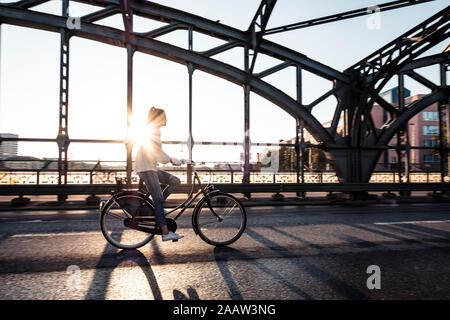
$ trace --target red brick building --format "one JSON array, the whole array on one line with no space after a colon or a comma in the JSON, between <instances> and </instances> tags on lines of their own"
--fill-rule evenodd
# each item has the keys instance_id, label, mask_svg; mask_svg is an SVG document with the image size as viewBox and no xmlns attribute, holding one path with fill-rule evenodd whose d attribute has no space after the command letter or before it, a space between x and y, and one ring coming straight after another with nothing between
<instances>
[{"instance_id":1,"label":"red brick building","mask_svg":"<svg viewBox=\"0 0 450 320\"><path fill-rule=\"evenodd\" d=\"M438 147L439 127L438 103L431 105L418 114L411 118L407 127L409 143L411 147ZM410 149L410 164L435 164L439 163L439 157L434 149ZM378 105L374 105L372 112L372 116L376 127L380 128L390 120L387 112ZM379 164L393 164L398 163L398 156L396 150L390 149L384 152L378 161ZM397 87L380 94L383 98L394 106L398 105L398 96ZM410 91L405 88L405 107L421 98L425 95L421 94L410 96ZM397 137L395 136L388 145L393 146L397 146Z\"/></svg>"}]
</instances>

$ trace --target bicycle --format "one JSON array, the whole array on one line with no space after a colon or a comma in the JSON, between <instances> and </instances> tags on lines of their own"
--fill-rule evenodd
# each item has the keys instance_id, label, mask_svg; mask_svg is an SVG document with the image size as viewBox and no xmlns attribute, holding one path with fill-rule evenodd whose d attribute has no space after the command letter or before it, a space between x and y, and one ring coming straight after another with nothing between
<instances>
[{"instance_id":1,"label":"bicycle","mask_svg":"<svg viewBox=\"0 0 450 320\"><path fill-rule=\"evenodd\" d=\"M176 221L201 193L203 197L195 204L192 215L192 226L195 234L208 244L216 246L226 246L238 240L246 229L247 217L244 207L238 199L229 193L222 192L209 183L203 186L195 168L195 162L191 161L193 169L193 183L187 199L171 210L165 213L168 229L174 233L178 227ZM102 232L107 241L114 246L123 249L134 249L144 246L152 240L155 234L161 234L161 230L156 224L153 202L150 198L150 194L146 189L140 179L138 189L122 189L119 182L119 191L113 192L110 199L100 203L99 209L101 213L100 222ZM192 197L197 180L200 190ZM181 209L174 218L166 217L180 209ZM183 160L182 164L187 163Z\"/></svg>"}]
</instances>

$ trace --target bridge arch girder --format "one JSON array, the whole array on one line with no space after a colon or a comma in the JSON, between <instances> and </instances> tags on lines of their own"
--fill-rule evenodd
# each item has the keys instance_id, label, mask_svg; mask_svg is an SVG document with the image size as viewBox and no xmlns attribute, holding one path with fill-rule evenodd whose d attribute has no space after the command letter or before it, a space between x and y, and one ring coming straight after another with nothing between
<instances>
[{"instance_id":1,"label":"bridge arch girder","mask_svg":"<svg viewBox=\"0 0 450 320\"><path fill-rule=\"evenodd\" d=\"M130 34L128 43L138 51L185 65L192 62L196 68L239 85L250 85L252 91L272 102L287 112L296 119L303 119L305 126L316 139L324 143L333 143L333 138L317 119L308 112L305 107L280 90L262 80L255 77L249 77L246 72L227 64L202 55L198 53L181 48L136 34ZM66 29L67 18L39 12L3 6L0 12L0 22L9 24L55 32ZM71 35L100 42L111 45L125 47L127 43L125 32L114 28L83 22L80 29L67 30Z\"/></svg>"},{"instance_id":2,"label":"bridge arch girder","mask_svg":"<svg viewBox=\"0 0 450 320\"><path fill-rule=\"evenodd\" d=\"M279 65L257 74L240 69L216 60L211 57L219 52L223 52L238 46L248 50L252 45L251 34L193 14L147 1L135 0L70 0L104 8L82 17L81 29L68 30L66 24L67 17L46 14L29 10L33 5L43 3L49 0L22 0L10 4L0 4L0 23L8 23L28 27L57 32L64 30L72 35L116 46L125 47L195 68L247 88L277 105L298 120L300 119L317 141L322 142L332 155L342 157L342 151L345 147L358 151L354 154L346 153L347 160L338 162L336 171L352 171L359 166L363 174L349 179L347 173L343 174L347 182L365 180L370 171L370 164L361 157L362 151L367 143L374 143L380 146L382 141L377 137L387 135L386 131L372 130L375 134L367 137L366 130L368 124L365 120L384 83L406 68L412 68L413 59L434 45L436 41L448 36L448 24L426 40L427 45L416 51L414 45L407 47L403 52L400 45L400 55L394 59L388 58L388 63L375 72L361 76L366 67L364 64L379 60L384 53L384 48L363 60L362 64L348 69L343 73L311 59L300 53L264 39L259 39L258 51L281 60ZM280 90L262 80L264 76L290 66L304 69L326 79L334 82L335 87L316 101L323 99L333 94L337 98L338 102L331 128L325 128L311 113L312 104L308 106L303 105L300 98L296 101ZM135 33L129 30L124 31L92 23L121 12L122 1L126 1L133 15L164 22L170 25L144 33ZM187 50L156 40L157 37L180 29L199 32L228 42L227 44L202 52ZM339 136L336 132L341 112L353 108L346 124L350 128L348 139ZM389 107L390 112L400 119L403 114ZM441 15L448 17L449 7ZM421 28L426 29L423 23L414 29ZM376 157L373 151L370 162ZM387 54L392 54L389 48Z\"/></svg>"},{"instance_id":3,"label":"bridge arch girder","mask_svg":"<svg viewBox=\"0 0 450 320\"><path fill-rule=\"evenodd\" d=\"M194 14L148 1L143 1L135 0L130 2L130 8L135 15L161 22L172 23L173 27L169 32L181 29L186 29L190 28L194 31L226 41L233 41L243 47L251 44L251 37L250 33L223 24ZM260 52L284 61L289 61L299 66L308 71L332 81L339 80L345 83L349 84L349 77L345 74L310 58L305 55L265 39L261 39L259 50ZM105 7L119 6L119 0L72 0L81 3Z\"/></svg>"},{"instance_id":4,"label":"bridge arch girder","mask_svg":"<svg viewBox=\"0 0 450 320\"><path fill-rule=\"evenodd\" d=\"M449 6L414 27L346 70L346 72L353 74L354 77L359 79L361 94L358 102L354 107L355 111L352 118L352 126L353 130L352 135L351 142L353 146L364 145L366 141L367 131L371 124L370 122L362 119L371 119L370 114L375 101L380 98L379 93L390 79L395 76L401 74L401 70L411 66L413 61L422 54L426 52L448 38L450 33L450 6Z\"/></svg>"}]
</instances>

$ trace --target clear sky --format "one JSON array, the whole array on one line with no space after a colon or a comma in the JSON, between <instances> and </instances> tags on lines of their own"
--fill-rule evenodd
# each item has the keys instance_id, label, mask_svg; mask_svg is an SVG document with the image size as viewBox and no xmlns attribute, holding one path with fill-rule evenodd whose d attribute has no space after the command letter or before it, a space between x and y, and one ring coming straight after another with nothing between
<instances>
[{"instance_id":1,"label":"clear sky","mask_svg":"<svg viewBox=\"0 0 450 320\"><path fill-rule=\"evenodd\" d=\"M58 131L59 85L59 34L7 25L2 25L1 51L0 132L16 133L23 137L55 138ZM114 47L79 38L72 38L70 47L69 137L75 139L124 139L126 130L126 51L122 48ZM267 39L277 42L342 71L448 5L448 0L437 0L433 2L381 13L380 29L367 28L367 16L269 36ZM134 62L134 78L133 117L136 129L141 127L151 105L166 109L168 122L162 133L162 140L188 140L188 74L185 66L136 52ZM244 131L244 104L242 87L196 70L193 85L193 136L195 141L219 141L242 142ZM156 2L190 12L246 31L259 4L259 0L234 0L222 1L200 0L161 0ZM351 0L278 0L270 20L268 28L377 4L388 1ZM295 120L284 111L259 96L251 94L250 133L252 142L276 142L295 136ZM115 144L73 144L69 147L69 159L84 159L125 160L124 146ZM226 161L238 162L242 147L195 146L193 160ZM303 80L304 103L309 103L331 88L332 83L305 72ZM56 143L19 143L19 154L41 157L57 157ZM295 73L292 67L264 79L295 98ZM313 113L322 122L331 119L337 101L332 96L314 108ZM243 49L237 48L214 57L238 67L243 66ZM223 43L219 40L194 33L194 50L202 51ZM187 48L188 38L186 31L179 31L157 39ZM61 1L54 0L39 6L35 10L55 14L60 12ZM165 151L175 157L187 158L187 146L164 146ZM163 24L135 19L135 31L142 32L158 27ZM260 55L255 70L257 72L278 63L275 59ZM71 8L74 16L90 13L94 7L72 3ZM121 15L116 15L98 23L123 29ZM429 92L423 87L407 77L406 84L413 94ZM436 82L438 78L438 69L424 68L418 71ZM427 54L441 52L447 43L442 43ZM263 148L251 147L252 158ZM392 81L385 89L396 85Z\"/></svg>"}]
</instances>

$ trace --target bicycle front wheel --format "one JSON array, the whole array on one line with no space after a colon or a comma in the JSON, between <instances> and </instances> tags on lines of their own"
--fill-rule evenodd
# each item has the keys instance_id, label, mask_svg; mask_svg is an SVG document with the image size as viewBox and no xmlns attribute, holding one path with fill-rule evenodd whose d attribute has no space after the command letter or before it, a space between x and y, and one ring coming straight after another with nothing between
<instances>
[{"instance_id":1,"label":"bicycle front wheel","mask_svg":"<svg viewBox=\"0 0 450 320\"><path fill-rule=\"evenodd\" d=\"M129 228L124 225L125 219L130 218L133 214L133 210L134 206L139 207L145 200L137 194L124 194L113 198L107 202L102 210L100 221L102 232L107 241L116 247L123 249L135 249L143 246L153 239L154 234L149 233ZM128 204L125 208L122 204ZM147 206L152 204L146 203Z\"/></svg>"},{"instance_id":2,"label":"bicycle front wheel","mask_svg":"<svg viewBox=\"0 0 450 320\"><path fill-rule=\"evenodd\" d=\"M245 210L241 203L232 195L223 193L218 193L210 195L209 205L206 197L199 201L199 203L193 217L194 228L202 239L209 244L217 246L223 246L228 245L238 240L245 230L247 219Z\"/></svg>"}]
</instances>

